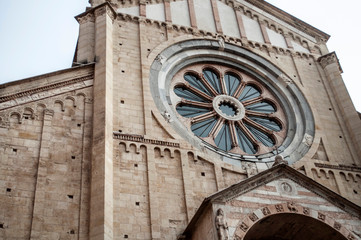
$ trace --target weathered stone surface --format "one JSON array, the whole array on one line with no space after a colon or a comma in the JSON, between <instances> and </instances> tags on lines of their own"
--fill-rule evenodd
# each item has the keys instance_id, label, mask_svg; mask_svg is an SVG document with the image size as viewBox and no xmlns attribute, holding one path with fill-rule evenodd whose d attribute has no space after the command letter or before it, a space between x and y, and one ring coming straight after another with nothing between
<instances>
[{"instance_id":1,"label":"weathered stone surface","mask_svg":"<svg viewBox=\"0 0 361 240\"><path fill-rule=\"evenodd\" d=\"M214 1L210 5L217 32L200 28L197 22L198 1L187 1L188 11L189 26L176 25L171 20L180 19L180 15L172 16L172 10L180 1L162 3L153 1L115 1L92 0L92 8L76 17L80 25L79 42L74 60L76 67L1 85L0 92L0 239L182 239L185 229L193 224L196 217L200 227L194 230L194 239L213 239L217 237L215 219L217 210L222 208L230 236L240 240L263 219L280 214L296 214L303 217L291 217L296 224L308 217L321 222L348 239L357 239L361 232L359 217L332 200L321 197L304 185L311 179L346 199L361 206L360 121L343 84L336 55L328 53L326 42L329 36L262 1L249 0L234 4ZM289 120L288 133L283 140L291 145L298 140L292 153L276 148L266 156L251 156L245 161L240 157L224 156L212 151L190 131L190 137L183 138L180 133L183 129L174 124L182 118L176 114L175 105L171 98L171 85L159 88L150 79L158 81L168 80L188 64L214 62L213 56L217 56L217 63L229 66L243 63L253 67L255 75L268 81L268 88L283 88L285 95L276 96L282 104L293 104L285 113ZM270 169L277 154L299 172L308 177L299 182L285 178L269 181L274 176L261 174ZM240 182L258 176L257 180L240 186L237 191L242 194L232 197L236 192L225 194L221 200L210 207L201 205L209 196ZM159 12L164 7L166 22L149 18L149 8ZM239 29L225 26L226 12L236 14L228 19ZM259 32L252 32L248 24L261 27ZM304 131L293 132L300 124ZM198 211L203 211L204 216L197 218ZM308 110L292 113L292 109Z\"/></svg>"}]
</instances>

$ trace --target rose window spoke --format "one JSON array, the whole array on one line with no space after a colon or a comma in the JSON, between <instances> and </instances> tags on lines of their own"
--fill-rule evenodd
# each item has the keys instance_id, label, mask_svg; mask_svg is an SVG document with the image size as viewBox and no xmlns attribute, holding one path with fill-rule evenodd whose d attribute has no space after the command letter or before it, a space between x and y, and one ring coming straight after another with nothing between
<instances>
[{"instance_id":1,"label":"rose window spoke","mask_svg":"<svg viewBox=\"0 0 361 240\"><path fill-rule=\"evenodd\" d=\"M211 91L207 89L207 88L199 78L195 76L190 74L186 74L184 77L185 80L192 86L205 93L210 96L212 96L212 95Z\"/></svg>"},{"instance_id":2,"label":"rose window spoke","mask_svg":"<svg viewBox=\"0 0 361 240\"><path fill-rule=\"evenodd\" d=\"M250 154L254 154L258 151L257 150L252 142L246 135L244 131L238 126L237 125L236 130L237 136L239 144L239 147L246 153Z\"/></svg>"},{"instance_id":3,"label":"rose window spoke","mask_svg":"<svg viewBox=\"0 0 361 240\"><path fill-rule=\"evenodd\" d=\"M191 129L196 136L201 137L208 137L211 131L217 122L217 118L215 117L208 119L204 121L196 123L191 126Z\"/></svg>"},{"instance_id":4,"label":"rose window spoke","mask_svg":"<svg viewBox=\"0 0 361 240\"><path fill-rule=\"evenodd\" d=\"M271 104L263 101L261 102L259 102L246 106L246 109L252 111L264 113L274 113L276 110Z\"/></svg>"},{"instance_id":5,"label":"rose window spoke","mask_svg":"<svg viewBox=\"0 0 361 240\"><path fill-rule=\"evenodd\" d=\"M221 94L222 93L221 88L221 84L218 76L212 71L207 69L203 71L204 77L211 85L217 92L219 94Z\"/></svg>"},{"instance_id":6,"label":"rose window spoke","mask_svg":"<svg viewBox=\"0 0 361 240\"><path fill-rule=\"evenodd\" d=\"M281 119L284 115L282 109L273 103L278 101L269 91L256 81L248 76L245 79L240 72L222 67L219 73L209 67L203 68L200 73L198 66L193 69L185 70L182 81L176 80L179 84L174 88L174 92L181 100L176 107L178 114L183 117L190 119L187 123L193 133L209 145L220 151L252 155L263 154L273 150L276 143L279 144L280 138L279 132L284 131L285 120Z\"/></svg>"},{"instance_id":7,"label":"rose window spoke","mask_svg":"<svg viewBox=\"0 0 361 240\"><path fill-rule=\"evenodd\" d=\"M256 88L250 85L247 85L243 90L241 94L238 99L242 102L245 101L253 99L259 97L261 94Z\"/></svg>"},{"instance_id":8,"label":"rose window spoke","mask_svg":"<svg viewBox=\"0 0 361 240\"><path fill-rule=\"evenodd\" d=\"M273 131L278 132L281 130L281 126L275 121L270 119L257 117L249 117L250 119L259 124L267 128L268 129Z\"/></svg>"},{"instance_id":9,"label":"rose window spoke","mask_svg":"<svg viewBox=\"0 0 361 240\"><path fill-rule=\"evenodd\" d=\"M223 125L221 129L217 135L215 139L215 142L218 147L224 151L228 151L232 149L232 144L230 128L228 124L227 123Z\"/></svg>"},{"instance_id":10,"label":"rose window spoke","mask_svg":"<svg viewBox=\"0 0 361 240\"><path fill-rule=\"evenodd\" d=\"M190 118L198 116L209 112L209 109L203 108L198 107L189 105L178 105L176 108L177 112L184 117Z\"/></svg>"},{"instance_id":11,"label":"rose window spoke","mask_svg":"<svg viewBox=\"0 0 361 240\"><path fill-rule=\"evenodd\" d=\"M207 102L207 100L206 100L200 96L189 90L184 87L179 87L175 89L174 92L180 97L188 100L202 102Z\"/></svg>"},{"instance_id":12,"label":"rose window spoke","mask_svg":"<svg viewBox=\"0 0 361 240\"><path fill-rule=\"evenodd\" d=\"M259 141L264 145L268 147L272 147L274 145L274 141L266 134L258 129L248 124L245 124L246 126L255 138Z\"/></svg>"},{"instance_id":13,"label":"rose window spoke","mask_svg":"<svg viewBox=\"0 0 361 240\"><path fill-rule=\"evenodd\" d=\"M227 74L224 76L224 80L226 84L227 95L233 96L235 93L237 89L241 83L241 81L235 75L231 74Z\"/></svg>"}]
</instances>

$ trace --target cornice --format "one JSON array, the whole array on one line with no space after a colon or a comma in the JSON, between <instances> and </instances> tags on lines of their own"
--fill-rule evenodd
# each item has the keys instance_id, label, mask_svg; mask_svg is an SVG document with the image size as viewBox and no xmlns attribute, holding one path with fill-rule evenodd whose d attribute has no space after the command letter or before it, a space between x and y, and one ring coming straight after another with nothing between
<instances>
[{"instance_id":1,"label":"cornice","mask_svg":"<svg viewBox=\"0 0 361 240\"><path fill-rule=\"evenodd\" d=\"M52 72L43 74L28 78L18 80L2 84L0 84L0 90L5 89L5 88L17 85L22 84L33 82L40 79L50 78L58 75L63 74L74 71L77 71L81 69L92 68L93 70L93 67L94 63L88 63L90 64L85 64L80 66L68 68ZM0 97L4 97L5 96L1 96L2 92L0 92ZM11 93L14 94L16 93Z\"/></svg>"},{"instance_id":2,"label":"cornice","mask_svg":"<svg viewBox=\"0 0 361 240\"><path fill-rule=\"evenodd\" d=\"M89 64L84 66L67 69L30 78L9 83L0 86L1 90L0 99L0 108L2 110L26 103L36 101L67 92L92 86L93 82L93 64Z\"/></svg>"},{"instance_id":3,"label":"cornice","mask_svg":"<svg viewBox=\"0 0 361 240\"><path fill-rule=\"evenodd\" d=\"M79 82L85 81L93 78L93 74L86 76L65 81L36 88L25 91L18 92L14 94L9 95L0 97L0 103L16 99L17 98L29 96L33 94L38 93L44 91L48 91L53 89L58 88L72 84Z\"/></svg>"},{"instance_id":4,"label":"cornice","mask_svg":"<svg viewBox=\"0 0 361 240\"><path fill-rule=\"evenodd\" d=\"M361 167L354 166L340 165L335 165L319 163L315 163L315 166L321 168L326 168L338 170L343 171L360 172L361 172Z\"/></svg>"},{"instance_id":5,"label":"cornice","mask_svg":"<svg viewBox=\"0 0 361 240\"><path fill-rule=\"evenodd\" d=\"M343 71L340 64L339 60L335 52L331 52L331 53L324 55L318 58L318 62L320 62L321 66L324 68L329 65L335 63L337 64L339 69L340 73L343 73Z\"/></svg>"},{"instance_id":6,"label":"cornice","mask_svg":"<svg viewBox=\"0 0 361 240\"><path fill-rule=\"evenodd\" d=\"M286 12L282 10L263 0L245 0L245 1L250 3L264 11L280 19L281 19L292 26L316 38L317 39L322 39L326 42L330 37L330 35L316 28L305 22Z\"/></svg>"},{"instance_id":7,"label":"cornice","mask_svg":"<svg viewBox=\"0 0 361 240\"><path fill-rule=\"evenodd\" d=\"M117 12L116 12L111 4L107 1L95 7L91 8L85 12L76 16L75 17L76 20L81 24L90 20L91 21L95 21L95 18L104 14L107 13L109 16L113 21L115 20L117 16Z\"/></svg>"}]
</instances>

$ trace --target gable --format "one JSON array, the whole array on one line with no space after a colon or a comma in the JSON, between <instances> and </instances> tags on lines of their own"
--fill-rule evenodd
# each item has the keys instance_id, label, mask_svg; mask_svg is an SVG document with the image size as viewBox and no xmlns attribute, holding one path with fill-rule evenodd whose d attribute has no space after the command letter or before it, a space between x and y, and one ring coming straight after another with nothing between
<instances>
[{"instance_id":1,"label":"gable","mask_svg":"<svg viewBox=\"0 0 361 240\"><path fill-rule=\"evenodd\" d=\"M204 216L211 208L214 218L220 209L222 209L228 225L229 236L233 236L236 239L243 239L251 228L260 221L276 214L293 214L302 215L301 219L305 217L311 219L317 220L316 223L326 227L330 231L328 234L341 234L349 239L356 239L354 233L358 234L361 233L361 226L360 207L347 200L284 164L281 164L236 184L211 196L204 201L185 231L185 235L191 236L195 231L198 235L204 227L214 223L214 219L210 219L205 223ZM197 226L198 221L205 225L203 226ZM216 229L213 230L216 235Z\"/></svg>"}]
</instances>

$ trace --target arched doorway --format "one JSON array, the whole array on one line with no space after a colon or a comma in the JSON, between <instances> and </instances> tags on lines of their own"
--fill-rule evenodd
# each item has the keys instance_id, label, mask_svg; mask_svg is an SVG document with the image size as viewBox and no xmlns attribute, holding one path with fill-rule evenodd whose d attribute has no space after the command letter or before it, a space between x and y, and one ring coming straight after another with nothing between
<instances>
[{"instance_id":1,"label":"arched doorway","mask_svg":"<svg viewBox=\"0 0 361 240\"><path fill-rule=\"evenodd\" d=\"M311 217L299 214L289 213L280 213L271 215L262 219L253 225L247 232L243 239L246 240L316 240L347 240L343 235L325 223Z\"/></svg>"}]
</instances>

